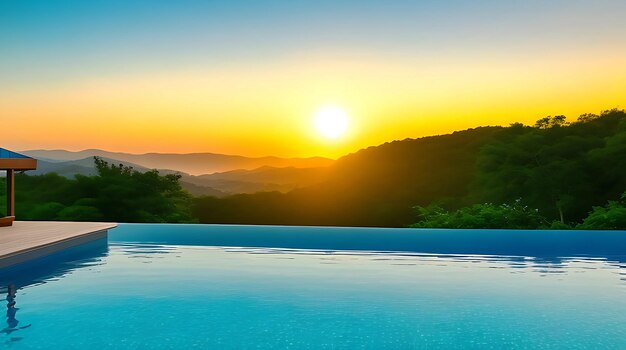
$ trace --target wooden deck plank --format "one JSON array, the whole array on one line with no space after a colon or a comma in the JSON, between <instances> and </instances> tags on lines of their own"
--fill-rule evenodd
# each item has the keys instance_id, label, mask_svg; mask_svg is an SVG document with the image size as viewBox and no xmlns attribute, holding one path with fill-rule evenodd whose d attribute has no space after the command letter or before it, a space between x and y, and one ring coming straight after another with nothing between
<instances>
[{"instance_id":1,"label":"wooden deck plank","mask_svg":"<svg viewBox=\"0 0 626 350\"><path fill-rule=\"evenodd\" d=\"M33 222L15 221L13 226L5 227L0 227L0 268L23 262L27 260L49 254L68 247L86 242L93 239L102 238L109 229L115 228L118 224L112 223L72 222Z\"/></svg>"}]
</instances>

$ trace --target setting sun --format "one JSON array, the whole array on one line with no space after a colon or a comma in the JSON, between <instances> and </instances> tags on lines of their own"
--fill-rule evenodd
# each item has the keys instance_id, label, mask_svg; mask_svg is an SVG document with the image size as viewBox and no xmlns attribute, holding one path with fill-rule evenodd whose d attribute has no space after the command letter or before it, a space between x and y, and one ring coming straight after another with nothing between
<instances>
[{"instance_id":1,"label":"setting sun","mask_svg":"<svg viewBox=\"0 0 626 350\"><path fill-rule=\"evenodd\" d=\"M346 111L336 106L327 106L329 107L324 107L318 110L315 115L315 126L318 132L323 136L330 139L335 139L343 135L347 131L348 125L348 117Z\"/></svg>"}]
</instances>

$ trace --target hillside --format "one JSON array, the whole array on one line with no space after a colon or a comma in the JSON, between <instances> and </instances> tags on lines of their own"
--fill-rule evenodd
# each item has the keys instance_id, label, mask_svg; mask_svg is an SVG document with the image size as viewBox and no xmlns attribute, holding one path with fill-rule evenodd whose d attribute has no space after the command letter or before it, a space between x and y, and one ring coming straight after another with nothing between
<instances>
[{"instance_id":1,"label":"hillside","mask_svg":"<svg viewBox=\"0 0 626 350\"><path fill-rule=\"evenodd\" d=\"M517 203L519 207L533 209L548 223L558 221L562 225L575 225L581 222L593 208L619 199L626 187L626 112L619 110L608 110L599 115L585 114L569 124L563 116L543 118L533 127L516 124L506 127L482 127L444 135L396 141L365 149L338 159L328 170L327 178L322 182L281 195L280 193L261 193L254 195L239 195L220 198L200 198L195 200L194 215L206 223L290 224L357 226L405 226L418 221L417 211L412 207L438 204L444 210L454 210L474 204L493 203L497 205Z\"/></svg>"},{"instance_id":2,"label":"hillside","mask_svg":"<svg viewBox=\"0 0 626 350\"><path fill-rule=\"evenodd\" d=\"M251 170L236 170L227 172L189 177L183 177L184 180L200 186L204 186L214 188L226 193L236 194L239 193L252 193L264 191L272 191L285 192L322 182L327 176L329 171L329 167L305 168L286 167L282 168L265 166L260 168Z\"/></svg>"},{"instance_id":3,"label":"hillside","mask_svg":"<svg viewBox=\"0 0 626 350\"><path fill-rule=\"evenodd\" d=\"M409 223L413 214L411 206L466 194L472 179L474 165L481 147L492 141L502 127L483 127L446 135L396 141L365 149L341 158L329 167L326 181L297 190L284 195L268 193L255 195L240 195L217 199L206 198L197 200L196 214L202 222L239 223L268 223L373 226L401 226Z\"/></svg>"}]
</instances>

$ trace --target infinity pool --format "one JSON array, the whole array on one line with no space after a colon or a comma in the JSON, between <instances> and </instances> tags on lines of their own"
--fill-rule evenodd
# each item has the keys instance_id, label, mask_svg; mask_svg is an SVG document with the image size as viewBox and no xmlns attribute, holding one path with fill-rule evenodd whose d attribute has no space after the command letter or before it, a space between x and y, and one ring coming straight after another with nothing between
<instances>
[{"instance_id":1,"label":"infinity pool","mask_svg":"<svg viewBox=\"0 0 626 350\"><path fill-rule=\"evenodd\" d=\"M7 314L0 326L0 348L15 349L445 349L626 349L626 232L484 231L319 228L185 225L122 225L109 233L108 241L97 241L15 268L0 270L0 296Z\"/></svg>"}]
</instances>

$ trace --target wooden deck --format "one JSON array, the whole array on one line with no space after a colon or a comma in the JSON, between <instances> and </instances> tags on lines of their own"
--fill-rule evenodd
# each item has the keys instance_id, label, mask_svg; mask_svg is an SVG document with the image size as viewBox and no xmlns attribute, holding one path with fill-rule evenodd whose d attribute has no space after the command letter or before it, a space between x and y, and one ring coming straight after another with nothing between
<instances>
[{"instance_id":1,"label":"wooden deck","mask_svg":"<svg viewBox=\"0 0 626 350\"><path fill-rule=\"evenodd\" d=\"M110 223L70 222L35 222L15 221L13 226L5 227L0 227L0 268L2 268L20 263L50 254L63 249L105 237L108 230L115 228L118 224Z\"/></svg>"}]
</instances>

